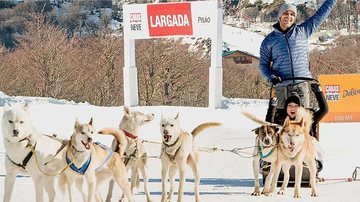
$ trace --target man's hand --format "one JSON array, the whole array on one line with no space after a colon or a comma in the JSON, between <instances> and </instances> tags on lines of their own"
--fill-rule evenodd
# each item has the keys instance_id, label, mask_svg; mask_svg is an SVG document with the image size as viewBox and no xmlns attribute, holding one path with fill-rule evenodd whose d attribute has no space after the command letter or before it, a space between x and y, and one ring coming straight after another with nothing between
<instances>
[{"instance_id":1,"label":"man's hand","mask_svg":"<svg viewBox=\"0 0 360 202\"><path fill-rule=\"evenodd\" d=\"M273 77L270 81L272 84L273 85L275 86L276 84L281 83L281 78L277 76Z\"/></svg>"}]
</instances>

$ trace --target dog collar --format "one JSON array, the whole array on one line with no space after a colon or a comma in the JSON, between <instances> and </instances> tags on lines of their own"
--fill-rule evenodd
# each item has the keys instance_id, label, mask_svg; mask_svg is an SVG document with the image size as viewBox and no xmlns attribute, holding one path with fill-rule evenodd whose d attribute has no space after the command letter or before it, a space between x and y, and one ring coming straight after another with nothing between
<instances>
[{"instance_id":1,"label":"dog collar","mask_svg":"<svg viewBox=\"0 0 360 202\"><path fill-rule=\"evenodd\" d=\"M91 161L91 154L90 156L86 162L79 168L76 167L71 161L68 156L68 153L66 153L66 161L68 165L69 165L72 170L82 175L84 175L84 174L89 166Z\"/></svg>"},{"instance_id":2,"label":"dog collar","mask_svg":"<svg viewBox=\"0 0 360 202\"><path fill-rule=\"evenodd\" d=\"M131 138L132 139L136 139L139 137L132 134L125 130L123 130L123 131L127 137Z\"/></svg>"}]
</instances>

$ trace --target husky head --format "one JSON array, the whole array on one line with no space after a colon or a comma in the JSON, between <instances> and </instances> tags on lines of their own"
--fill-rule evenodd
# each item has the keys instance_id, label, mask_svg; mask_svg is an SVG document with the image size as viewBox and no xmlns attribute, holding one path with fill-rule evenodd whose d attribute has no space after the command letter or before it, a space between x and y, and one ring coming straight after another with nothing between
<instances>
[{"instance_id":1,"label":"husky head","mask_svg":"<svg viewBox=\"0 0 360 202\"><path fill-rule=\"evenodd\" d=\"M26 105L16 106L12 107L7 105L4 107L4 111L2 119L2 130L4 137L5 138L11 142L17 142L31 135L35 135L35 129L30 118L28 104L24 104Z\"/></svg>"},{"instance_id":2,"label":"husky head","mask_svg":"<svg viewBox=\"0 0 360 202\"><path fill-rule=\"evenodd\" d=\"M160 128L161 133L162 137L162 141L167 144L170 144L176 141L179 136L180 136L181 132L179 117L179 113L177 113L177 115L173 118L164 118L163 116L161 117Z\"/></svg>"},{"instance_id":3,"label":"husky head","mask_svg":"<svg viewBox=\"0 0 360 202\"><path fill-rule=\"evenodd\" d=\"M96 135L96 131L93 125L93 119L91 118L88 124L81 124L78 119L76 119L74 129L74 131L71 137L71 143L77 150L82 151L88 150L91 148L93 141L93 137L95 133Z\"/></svg>"},{"instance_id":4,"label":"husky head","mask_svg":"<svg viewBox=\"0 0 360 202\"><path fill-rule=\"evenodd\" d=\"M252 130L254 131L254 132L257 136L260 146L264 147L268 147L273 146L277 143L277 138L278 134L279 126L273 125L263 125L259 127Z\"/></svg>"},{"instance_id":5,"label":"husky head","mask_svg":"<svg viewBox=\"0 0 360 202\"><path fill-rule=\"evenodd\" d=\"M124 113L125 113L121 121L120 126L121 129L135 129L135 130L141 126L152 121L154 118L154 114L144 114L138 111L130 111L130 109L128 107L124 106Z\"/></svg>"},{"instance_id":6,"label":"husky head","mask_svg":"<svg viewBox=\"0 0 360 202\"><path fill-rule=\"evenodd\" d=\"M290 157L294 157L301 149L305 141L307 131L304 122L302 118L300 121L290 121L288 117L285 120L283 128L280 133L280 138L282 146L282 147L286 149L287 153L290 153Z\"/></svg>"}]
</instances>

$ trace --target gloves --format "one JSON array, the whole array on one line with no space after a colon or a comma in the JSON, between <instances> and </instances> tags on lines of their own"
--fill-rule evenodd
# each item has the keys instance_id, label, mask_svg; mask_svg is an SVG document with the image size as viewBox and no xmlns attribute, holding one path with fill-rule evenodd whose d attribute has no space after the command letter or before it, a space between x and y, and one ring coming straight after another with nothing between
<instances>
[{"instance_id":1,"label":"gloves","mask_svg":"<svg viewBox=\"0 0 360 202\"><path fill-rule=\"evenodd\" d=\"M270 81L272 84L273 85L275 86L276 84L281 83L281 78L277 76L273 77Z\"/></svg>"},{"instance_id":2,"label":"gloves","mask_svg":"<svg viewBox=\"0 0 360 202\"><path fill-rule=\"evenodd\" d=\"M317 83L311 83L311 88L314 93L318 92L322 92L321 86Z\"/></svg>"}]
</instances>

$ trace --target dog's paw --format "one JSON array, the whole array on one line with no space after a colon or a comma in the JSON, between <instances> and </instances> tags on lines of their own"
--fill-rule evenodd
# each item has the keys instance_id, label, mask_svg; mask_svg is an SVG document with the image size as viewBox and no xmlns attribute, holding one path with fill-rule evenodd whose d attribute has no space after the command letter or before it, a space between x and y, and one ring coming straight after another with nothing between
<instances>
[{"instance_id":1,"label":"dog's paw","mask_svg":"<svg viewBox=\"0 0 360 202\"><path fill-rule=\"evenodd\" d=\"M325 179L321 177L317 177L316 179L316 183L320 182L324 182L325 180Z\"/></svg>"},{"instance_id":2,"label":"dog's paw","mask_svg":"<svg viewBox=\"0 0 360 202\"><path fill-rule=\"evenodd\" d=\"M264 192L265 197L266 196L271 196L269 197L273 196L273 192Z\"/></svg>"},{"instance_id":3,"label":"dog's paw","mask_svg":"<svg viewBox=\"0 0 360 202\"><path fill-rule=\"evenodd\" d=\"M250 195L253 196L260 196L261 195L260 191L255 191Z\"/></svg>"},{"instance_id":4,"label":"dog's paw","mask_svg":"<svg viewBox=\"0 0 360 202\"><path fill-rule=\"evenodd\" d=\"M313 197L318 197L319 196L316 192L312 192L311 195Z\"/></svg>"},{"instance_id":5,"label":"dog's paw","mask_svg":"<svg viewBox=\"0 0 360 202\"><path fill-rule=\"evenodd\" d=\"M270 188L263 188L263 191L262 189L261 194L269 193L270 192Z\"/></svg>"},{"instance_id":6,"label":"dog's paw","mask_svg":"<svg viewBox=\"0 0 360 202\"><path fill-rule=\"evenodd\" d=\"M294 198L301 198L301 194L299 193L295 193L293 197Z\"/></svg>"},{"instance_id":7,"label":"dog's paw","mask_svg":"<svg viewBox=\"0 0 360 202\"><path fill-rule=\"evenodd\" d=\"M285 191L286 190L278 190L280 191L276 194L280 195L284 195Z\"/></svg>"}]
</instances>

